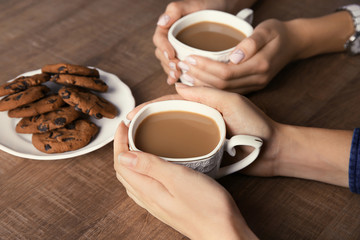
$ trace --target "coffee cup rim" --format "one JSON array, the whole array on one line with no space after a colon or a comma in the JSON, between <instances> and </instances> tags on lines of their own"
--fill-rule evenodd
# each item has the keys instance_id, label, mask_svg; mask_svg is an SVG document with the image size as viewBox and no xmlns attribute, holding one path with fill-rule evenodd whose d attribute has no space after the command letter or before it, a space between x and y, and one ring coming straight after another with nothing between
<instances>
[{"instance_id":1,"label":"coffee cup rim","mask_svg":"<svg viewBox=\"0 0 360 240\"><path fill-rule=\"evenodd\" d=\"M236 46L235 46L231 48L219 51L209 51L196 48L195 48L183 43L177 39L175 35L180 31L186 27L196 23L192 23L183 27L175 34L174 33L175 29L179 26L178 25L187 20L192 18L197 15L206 14L220 14L236 19L246 25L246 28L251 29L251 33L253 31L253 27L247 22L243 19L240 18L235 15L225 12L217 10L201 10L196 12L187 15L177 20L170 28L168 32L168 38L170 42L170 43L179 45L189 50L198 52L199 54L203 54L222 55L226 53L230 52L234 50ZM252 33L248 34L242 29L237 28L233 25L223 22L212 20L201 20L197 22L199 22L206 21L225 24L235 28L243 33L247 38Z\"/></svg>"},{"instance_id":2,"label":"coffee cup rim","mask_svg":"<svg viewBox=\"0 0 360 240\"><path fill-rule=\"evenodd\" d=\"M220 139L217 145L212 151L207 154L195 157L181 158L173 158L158 156L166 161L175 162L192 162L206 159L211 157L219 151L224 144L225 141L226 129L225 123L220 112L213 108L204 104L196 102L185 100L166 100L164 101L150 103L137 112L133 119L131 120L128 133L129 145L130 150L135 151L142 151L136 147L134 141L134 137L136 129L143 120L148 116L155 113L165 112L172 111L183 111L195 113L203 115L209 117L215 121L219 129L220 135ZM204 110L209 112L213 115L206 114L205 115ZM195 106L199 107L196 109L193 107ZM150 109L152 108L157 108L154 110ZM201 110L201 112L198 111Z\"/></svg>"}]
</instances>

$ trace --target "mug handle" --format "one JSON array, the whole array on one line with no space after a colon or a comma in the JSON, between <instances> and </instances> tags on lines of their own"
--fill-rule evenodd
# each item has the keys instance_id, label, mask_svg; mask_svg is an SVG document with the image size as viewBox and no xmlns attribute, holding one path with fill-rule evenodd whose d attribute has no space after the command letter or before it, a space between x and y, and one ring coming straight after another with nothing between
<instances>
[{"instance_id":1,"label":"mug handle","mask_svg":"<svg viewBox=\"0 0 360 240\"><path fill-rule=\"evenodd\" d=\"M245 8L243 9L236 14L237 17L242 19L249 23L250 24L252 24L253 20L253 10L248 8Z\"/></svg>"},{"instance_id":2,"label":"mug handle","mask_svg":"<svg viewBox=\"0 0 360 240\"><path fill-rule=\"evenodd\" d=\"M241 160L237 162L227 166L220 168L216 175L216 179L230 174L240 170L246 167L252 163L257 157L259 155L261 146L262 146L263 142L260 138L246 135L235 135L237 136L233 136L230 140L226 139L224 148L231 156L235 156L236 152L235 147L240 145L245 146L249 146L254 147L254 150L247 156Z\"/></svg>"}]
</instances>

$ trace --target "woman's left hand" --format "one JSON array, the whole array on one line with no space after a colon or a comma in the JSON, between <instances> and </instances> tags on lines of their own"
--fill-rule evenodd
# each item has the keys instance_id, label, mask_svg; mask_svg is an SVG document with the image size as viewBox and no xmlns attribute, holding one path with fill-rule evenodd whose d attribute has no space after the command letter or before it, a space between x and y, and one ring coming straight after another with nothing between
<instances>
[{"instance_id":1,"label":"woman's left hand","mask_svg":"<svg viewBox=\"0 0 360 240\"><path fill-rule=\"evenodd\" d=\"M129 151L127 134L129 129L121 122L116 132L114 142L114 166L118 180L124 185L129 196L139 205L144 208L157 218L192 239L237 239L240 237L256 238L248 227L235 203L229 193L219 184L216 181L205 175L183 166L167 162L153 155L146 153Z\"/></svg>"}]
</instances>

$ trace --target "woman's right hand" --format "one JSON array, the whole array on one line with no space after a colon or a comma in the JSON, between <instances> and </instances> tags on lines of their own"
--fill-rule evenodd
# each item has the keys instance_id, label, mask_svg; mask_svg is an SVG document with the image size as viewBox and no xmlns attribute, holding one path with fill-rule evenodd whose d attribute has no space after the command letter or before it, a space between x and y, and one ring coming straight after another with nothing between
<instances>
[{"instance_id":1,"label":"woman's right hand","mask_svg":"<svg viewBox=\"0 0 360 240\"><path fill-rule=\"evenodd\" d=\"M265 143L262 148L261 153L258 160L254 161L251 165L244 169L245 173L250 175L265 176L272 176L277 175L276 163L277 159L276 153L279 149L278 142L279 140L278 131L281 125L271 119L266 115L247 98L235 93L232 93L213 88L203 87L191 87L177 82L176 89L179 95L171 95L162 97L151 102L175 99L183 99L204 104L216 109L222 114L226 124L227 131L230 136L242 134L260 137ZM149 102L137 106L127 117L130 121L137 112Z\"/></svg>"}]
</instances>

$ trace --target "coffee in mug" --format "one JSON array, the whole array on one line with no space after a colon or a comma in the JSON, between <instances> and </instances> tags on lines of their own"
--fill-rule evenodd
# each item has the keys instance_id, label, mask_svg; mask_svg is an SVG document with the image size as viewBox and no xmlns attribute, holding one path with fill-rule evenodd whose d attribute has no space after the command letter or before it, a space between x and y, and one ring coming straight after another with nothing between
<instances>
[{"instance_id":1,"label":"coffee in mug","mask_svg":"<svg viewBox=\"0 0 360 240\"><path fill-rule=\"evenodd\" d=\"M179 41L191 47L202 50L209 51L221 51L229 49L234 47L241 41L246 38L245 34L237 29L226 24L219 23L215 22L205 21L201 21L203 22L196 23L189 26L180 31L176 36Z\"/></svg>"},{"instance_id":2,"label":"coffee in mug","mask_svg":"<svg viewBox=\"0 0 360 240\"><path fill-rule=\"evenodd\" d=\"M244 168L253 162L257 158L263 141L258 137L247 135L234 135L230 139L226 139L226 127L225 122L220 112L215 109L200 103L182 100L168 100L148 104L138 111L129 124L128 138L129 142L129 149L133 151L147 151L152 152L167 161L186 166L195 170L206 174L214 178L219 178L237 171ZM235 146L249 146L253 147L253 151L247 156L237 162L224 167L220 167L224 151L235 157ZM158 141L161 134L165 134L165 139L160 143L169 145L160 146L159 153L154 153L152 149L144 150L150 143ZM145 139L144 143L137 143L137 140L141 139L139 128L152 128L156 128ZM170 129L164 130L165 125L164 122L172 123L171 130L178 129L178 133L167 133ZM172 146L170 142L180 140L178 136L172 134L179 134L187 132L184 139ZM156 122L156 119L160 119L160 123L155 125L147 123L147 119ZM170 150L169 157L164 157L167 153L162 151L168 151ZM200 151L201 146L204 142L206 147ZM207 136L204 130L212 133ZM191 123L191 127L187 125L188 119ZM173 122L177 117L179 121ZM140 144L146 144L145 148ZM175 153L180 154L184 155L175 155ZM198 134L203 136L199 138ZM215 143L215 147L211 146ZM200 129L195 128L200 127Z\"/></svg>"},{"instance_id":3,"label":"coffee in mug","mask_svg":"<svg viewBox=\"0 0 360 240\"><path fill-rule=\"evenodd\" d=\"M183 111L165 111L163 112L155 113L148 116L139 124L135 134L135 145L139 150L157 155L161 157L176 158L187 158L203 156L211 152L217 145L220 139L220 133L216 123L213 119L201 114Z\"/></svg>"}]
</instances>

